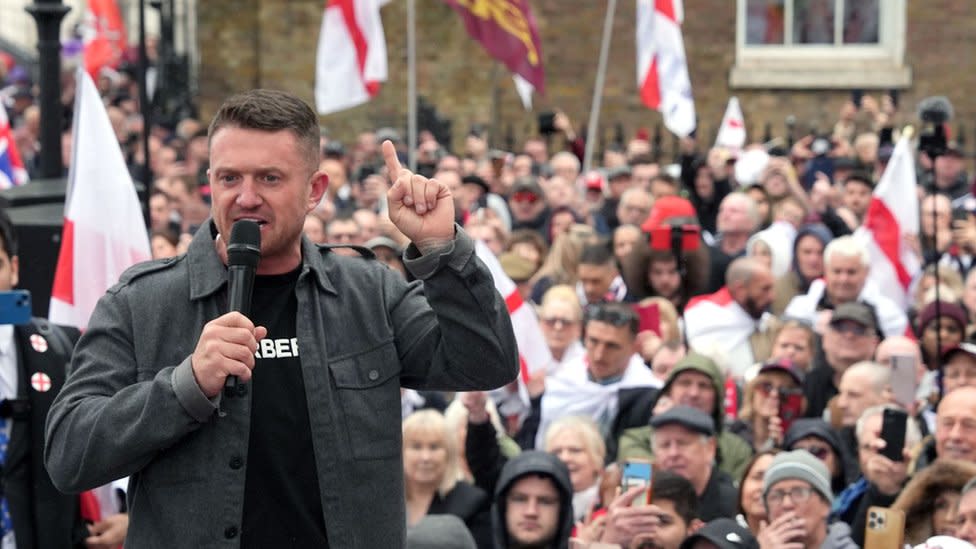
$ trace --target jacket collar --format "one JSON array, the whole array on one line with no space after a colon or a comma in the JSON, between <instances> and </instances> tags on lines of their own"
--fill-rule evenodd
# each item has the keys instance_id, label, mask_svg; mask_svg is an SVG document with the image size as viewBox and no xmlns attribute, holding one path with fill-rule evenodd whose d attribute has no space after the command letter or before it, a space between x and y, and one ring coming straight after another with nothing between
<instances>
[{"instance_id":1,"label":"jacket collar","mask_svg":"<svg viewBox=\"0 0 976 549\"><path fill-rule=\"evenodd\" d=\"M217 228L209 218L194 235L186 255L188 268L190 300L202 299L215 293L227 282L226 267L217 252L214 243L217 233ZM310 272L322 290L334 294L338 293L331 281L330 273L332 262L325 259L317 245L313 244L303 234L302 239L302 270L301 277L307 276L306 272Z\"/></svg>"}]
</instances>

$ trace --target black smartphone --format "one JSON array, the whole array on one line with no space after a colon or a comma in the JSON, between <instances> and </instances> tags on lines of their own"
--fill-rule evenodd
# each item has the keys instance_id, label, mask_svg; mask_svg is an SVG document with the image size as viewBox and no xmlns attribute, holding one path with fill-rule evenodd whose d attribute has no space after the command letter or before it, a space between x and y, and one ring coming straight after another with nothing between
<instances>
[{"instance_id":1,"label":"black smartphone","mask_svg":"<svg viewBox=\"0 0 976 549\"><path fill-rule=\"evenodd\" d=\"M884 409L882 419L881 437L886 443L885 447L879 453L892 461L903 462L903 451L905 444L905 439L908 416L905 411L897 409Z\"/></svg>"},{"instance_id":2,"label":"black smartphone","mask_svg":"<svg viewBox=\"0 0 976 549\"><path fill-rule=\"evenodd\" d=\"M897 110L899 101L899 90L895 89L890 89L888 94L891 99L893 105Z\"/></svg>"},{"instance_id":3,"label":"black smartphone","mask_svg":"<svg viewBox=\"0 0 976 549\"><path fill-rule=\"evenodd\" d=\"M857 109L860 109L862 105L863 93L863 89L854 89L851 93L851 100L854 105Z\"/></svg>"},{"instance_id":4,"label":"black smartphone","mask_svg":"<svg viewBox=\"0 0 976 549\"><path fill-rule=\"evenodd\" d=\"M550 135L556 132L556 129L554 125L555 113L553 112L544 112L538 115L538 130L541 135Z\"/></svg>"}]
</instances>

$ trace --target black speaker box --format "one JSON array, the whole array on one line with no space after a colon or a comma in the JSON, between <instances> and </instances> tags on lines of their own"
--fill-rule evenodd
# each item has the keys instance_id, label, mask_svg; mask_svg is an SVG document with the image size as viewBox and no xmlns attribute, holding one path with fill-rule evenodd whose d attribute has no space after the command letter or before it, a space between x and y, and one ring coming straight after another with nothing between
<instances>
[{"instance_id":1,"label":"black speaker box","mask_svg":"<svg viewBox=\"0 0 976 549\"><path fill-rule=\"evenodd\" d=\"M6 208L15 226L19 245L19 288L31 291L33 315L47 318L55 270L59 253L63 222L64 204L55 203Z\"/></svg>"}]
</instances>

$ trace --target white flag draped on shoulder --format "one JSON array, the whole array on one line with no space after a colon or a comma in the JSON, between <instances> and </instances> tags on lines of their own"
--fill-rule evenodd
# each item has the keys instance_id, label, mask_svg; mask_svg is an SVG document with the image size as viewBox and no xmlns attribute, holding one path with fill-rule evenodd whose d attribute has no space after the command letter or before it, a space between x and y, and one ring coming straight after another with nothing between
<instances>
[{"instance_id":1,"label":"white flag draped on shoulder","mask_svg":"<svg viewBox=\"0 0 976 549\"><path fill-rule=\"evenodd\" d=\"M892 299L898 306L906 307L910 301L909 288L914 278L921 270L921 261L906 241L904 235L919 235L919 220L916 172L910 138L904 135L898 142L875 190L862 226L856 230L855 236L867 245L871 258L871 266L868 277L875 283L882 293Z\"/></svg>"},{"instance_id":2,"label":"white flag draped on shoulder","mask_svg":"<svg viewBox=\"0 0 976 549\"><path fill-rule=\"evenodd\" d=\"M77 85L74 116L72 161L69 170L63 232L50 305L49 318L53 323L85 328L97 301L119 278L123 271L134 264L151 258L149 239L140 203L114 131L92 78L80 67L76 75Z\"/></svg>"},{"instance_id":3,"label":"white flag draped on shoulder","mask_svg":"<svg viewBox=\"0 0 976 549\"><path fill-rule=\"evenodd\" d=\"M666 127L679 137L687 137L696 128L696 116L681 29L683 18L683 6L681 0L637 0L636 50L637 54L637 78L641 98L645 105L661 112Z\"/></svg>"},{"instance_id":4,"label":"white flag draped on shoulder","mask_svg":"<svg viewBox=\"0 0 976 549\"><path fill-rule=\"evenodd\" d=\"M515 417L520 425L530 411L529 397L526 385L529 379L538 375L544 375L547 367L553 359L540 328L537 316L531 304L524 302L518 292L515 282L506 274L497 258L481 241L476 241L476 256L484 263L492 275L495 287L505 301L510 316L519 354L520 374L515 384L495 390L491 394L502 416L508 419Z\"/></svg>"},{"instance_id":5,"label":"white flag draped on shoulder","mask_svg":"<svg viewBox=\"0 0 976 549\"><path fill-rule=\"evenodd\" d=\"M315 97L317 110L322 115L354 107L367 102L378 93L381 83L387 80L387 51L380 10L389 0L328 0L323 17L318 44L316 64Z\"/></svg>"},{"instance_id":6,"label":"white flag draped on shoulder","mask_svg":"<svg viewBox=\"0 0 976 549\"><path fill-rule=\"evenodd\" d=\"M737 97L734 96L730 98L717 135L715 147L724 147L732 151L739 151L746 145L746 131L744 117Z\"/></svg>"}]
</instances>

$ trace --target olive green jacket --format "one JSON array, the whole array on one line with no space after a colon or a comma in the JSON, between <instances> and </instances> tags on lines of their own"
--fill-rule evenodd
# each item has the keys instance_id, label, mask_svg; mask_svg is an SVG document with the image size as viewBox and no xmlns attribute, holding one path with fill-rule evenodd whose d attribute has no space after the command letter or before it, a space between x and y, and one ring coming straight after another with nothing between
<instances>
[{"instance_id":1,"label":"olive green jacket","mask_svg":"<svg viewBox=\"0 0 976 549\"><path fill-rule=\"evenodd\" d=\"M718 436L718 446L716 460L720 469L730 475L737 486L747 464L753 455L753 451L747 442L737 435L723 430ZM648 426L626 429L619 438L618 461L636 458L652 460L653 456L651 445L652 428Z\"/></svg>"}]
</instances>

